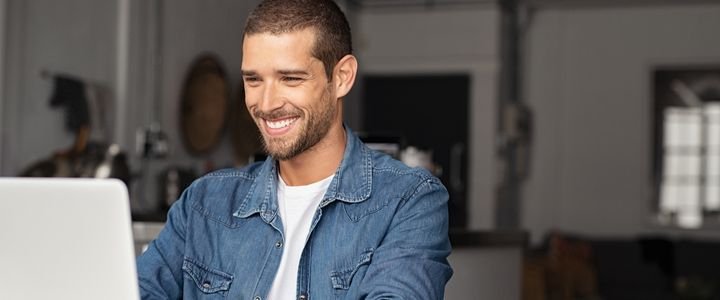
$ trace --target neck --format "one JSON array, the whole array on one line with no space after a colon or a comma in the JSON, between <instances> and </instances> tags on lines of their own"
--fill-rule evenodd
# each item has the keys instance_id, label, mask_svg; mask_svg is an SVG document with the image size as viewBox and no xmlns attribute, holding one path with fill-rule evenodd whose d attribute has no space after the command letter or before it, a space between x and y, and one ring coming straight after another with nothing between
<instances>
[{"instance_id":1,"label":"neck","mask_svg":"<svg viewBox=\"0 0 720 300\"><path fill-rule=\"evenodd\" d=\"M346 141L345 131L342 125L340 124L332 127L328 132L327 136L311 148L300 154L290 159L279 161L279 171L286 184L290 186L307 185L318 181L328 177L335 173L341 162L345 151Z\"/></svg>"}]
</instances>

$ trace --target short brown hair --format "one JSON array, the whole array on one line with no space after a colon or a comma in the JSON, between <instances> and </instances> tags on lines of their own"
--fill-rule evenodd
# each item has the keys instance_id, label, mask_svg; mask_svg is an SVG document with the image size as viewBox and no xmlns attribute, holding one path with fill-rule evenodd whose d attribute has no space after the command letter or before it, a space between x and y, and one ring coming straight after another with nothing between
<instances>
[{"instance_id":1,"label":"short brown hair","mask_svg":"<svg viewBox=\"0 0 720 300\"><path fill-rule=\"evenodd\" d=\"M332 74L335 64L346 55L352 54L352 48L350 26L344 14L335 2L331 0L265 0L257 6L248 18L243 36L261 33L281 34L311 28L316 29L316 38L312 51L312 55L323 63L328 80L332 81Z\"/></svg>"}]
</instances>

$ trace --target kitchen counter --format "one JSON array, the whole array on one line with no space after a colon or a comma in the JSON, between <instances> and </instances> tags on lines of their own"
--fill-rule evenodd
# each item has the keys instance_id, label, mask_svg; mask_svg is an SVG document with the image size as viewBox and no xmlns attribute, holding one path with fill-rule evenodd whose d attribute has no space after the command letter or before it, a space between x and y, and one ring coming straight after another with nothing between
<instances>
[{"instance_id":1,"label":"kitchen counter","mask_svg":"<svg viewBox=\"0 0 720 300\"><path fill-rule=\"evenodd\" d=\"M482 299L505 300L521 300L523 258L529 236L527 232L521 231L509 231L487 230L479 231L457 230L451 230L449 236L453 248L448 260L453 269L454 274L448 283L445 290L445 299Z\"/></svg>"},{"instance_id":2,"label":"kitchen counter","mask_svg":"<svg viewBox=\"0 0 720 300\"><path fill-rule=\"evenodd\" d=\"M453 248L489 247L526 247L529 237L528 233L524 231L487 230L477 231L473 231L462 229L451 229L449 233L450 240Z\"/></svg>"}]
</instances>

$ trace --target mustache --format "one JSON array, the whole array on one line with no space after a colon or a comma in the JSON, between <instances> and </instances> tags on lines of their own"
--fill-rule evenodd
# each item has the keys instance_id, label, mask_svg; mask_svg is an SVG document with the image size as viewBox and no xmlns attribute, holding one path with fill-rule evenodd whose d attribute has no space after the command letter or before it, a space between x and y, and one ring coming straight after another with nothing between
<instances>
[{"instance_id":1,"label":"mustache","mask_svg":"<svg viewBox=\"0 0 720 300\"><path fill-rule=\"evenodd\" d=\"M303 111L298 109L278 109L268 112L257 110L253 110L253 116L257 119L268 119L270 120L296 116L301 117L304 115Z\"/></svg>"}]
</instances>

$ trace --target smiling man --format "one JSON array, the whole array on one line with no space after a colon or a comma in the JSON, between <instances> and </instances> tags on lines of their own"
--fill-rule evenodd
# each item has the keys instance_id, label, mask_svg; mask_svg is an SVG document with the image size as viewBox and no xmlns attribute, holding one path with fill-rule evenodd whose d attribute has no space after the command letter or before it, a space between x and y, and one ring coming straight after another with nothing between
<instances>
[{"instance_id":1,"label":"smiling man","mask_svg":"<svg viewBox=\"0 0 720 300\"><path fill-rule=\"evenodd\" d=\"M438 179L421 169L411 169L390 157L367 148L343 122L343 99L352 88L359 63L352 53L350 29L344 14L331 0L268 0L261 3L249 17L244 34L242 68L247 107L261 132L268 159L239 169L222 170L207 175L192 184L170 210L165 228L137 262L142 299L441 299L452 271L446 259L451 250L448 238L447 192Z\"/></svg>"}]
</instances>

